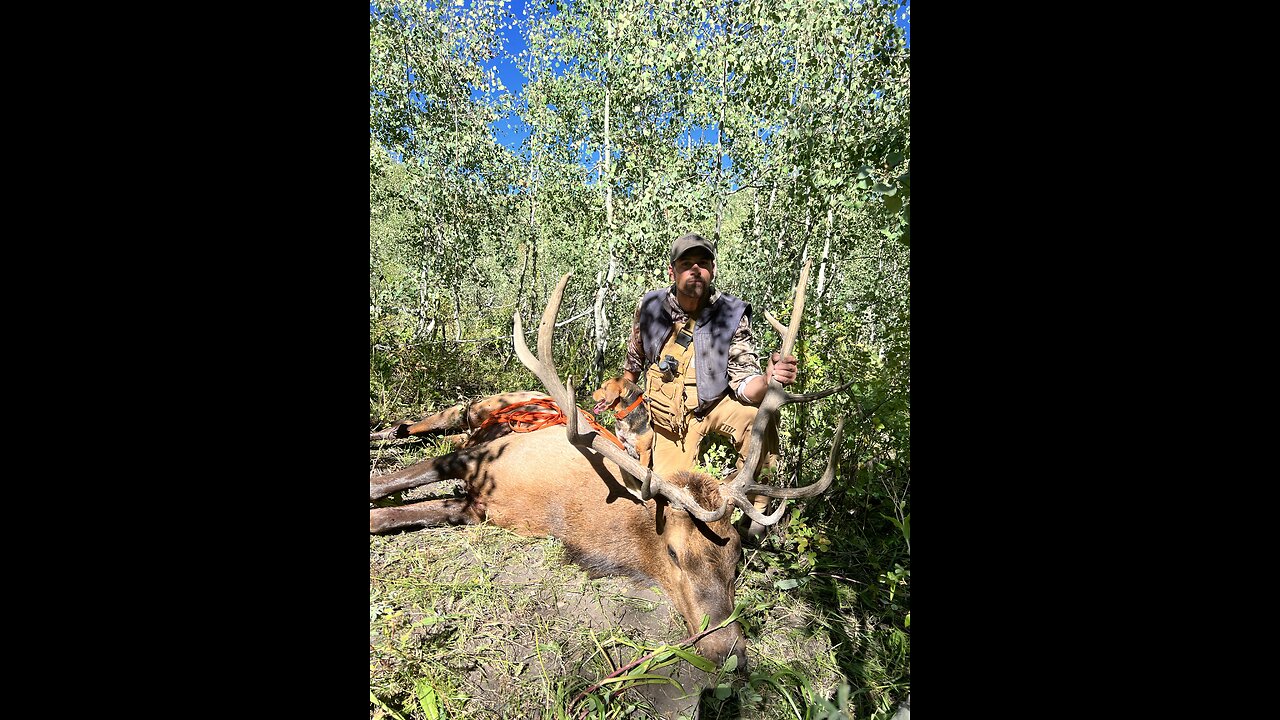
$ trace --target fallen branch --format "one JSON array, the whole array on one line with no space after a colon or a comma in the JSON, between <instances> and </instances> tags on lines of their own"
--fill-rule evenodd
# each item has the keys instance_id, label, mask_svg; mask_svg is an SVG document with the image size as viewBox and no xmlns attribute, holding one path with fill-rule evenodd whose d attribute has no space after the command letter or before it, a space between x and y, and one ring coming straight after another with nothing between
<instances>
[{"instance_id":1,"label":"fallen branch","mask_svg":"<svg viewBox=\"0 0 1280 720\"><path fill-rule=\"evenodd\" d=\"M599 688L608 680L624 673L665 651L672 646L664 646L625 665L576 695L566 707L566 712L570 712L575 705L588 694ZM694 634L683 640L674 647L680 648L691 644L716 631L728 626L731 622L736 621L736 612L720 625ZM587 709L578 715L577 720L581 720L587 715Z\"/></svg>"}]
</instances>

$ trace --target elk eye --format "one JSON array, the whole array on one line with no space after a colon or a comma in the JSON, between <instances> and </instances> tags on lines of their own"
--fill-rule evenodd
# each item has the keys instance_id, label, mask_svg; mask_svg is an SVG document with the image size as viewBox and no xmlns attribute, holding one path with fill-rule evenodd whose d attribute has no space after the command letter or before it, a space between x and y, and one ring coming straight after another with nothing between
<instances>
[{"instance_id":1,"label":"elk eye","mask_svg":"<svg viewBox=\"0 0 1280 720\"><path fill-rule=\"evenodd\" d=\"M676 554L671 546L668 546L668 552L670 559L671 557L672 562L679 566L679 562L677 558Z\"/></svg>"}]
</instances>

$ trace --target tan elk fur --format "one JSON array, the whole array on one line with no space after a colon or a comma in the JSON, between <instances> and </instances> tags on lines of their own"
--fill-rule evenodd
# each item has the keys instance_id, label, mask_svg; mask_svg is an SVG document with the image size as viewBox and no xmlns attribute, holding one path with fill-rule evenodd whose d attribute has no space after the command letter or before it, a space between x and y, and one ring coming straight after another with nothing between
<instances>
[{"instance_id":1,"label":"tan elk fur","mask_svg":"<svg viewBox=\"0 0 1280 720\"><path fill-rule=\"evenodd\" d=\"M370 501L397 491L440 480L463 479L465 496L370 510L370 532L377 533L443 524L472 524L487 521L526 536L553 536L562 541L571 559L598 575L623 575L660 585L693 634L706 614L713 628L733 612L733 585L741 552L740 537L727 519L705 524L657 499L642 503L623 486L620 469L597 454L568 442L562 425L526 433L513 433L370 480ZM734 652L745 667L745 643L740 626L736 622L698 642L699 652L718 663ZM706 505L720 503L716 481L705 474L678 473L667 481L684 485Z\"/></svg>"}]
</instances>

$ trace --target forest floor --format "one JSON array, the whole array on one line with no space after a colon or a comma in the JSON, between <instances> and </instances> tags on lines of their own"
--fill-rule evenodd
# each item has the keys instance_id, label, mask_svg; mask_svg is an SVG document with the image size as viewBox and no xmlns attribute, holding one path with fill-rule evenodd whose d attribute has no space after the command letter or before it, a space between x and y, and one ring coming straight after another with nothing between
<instances>
[{"instance_id":1,"label":"forest floor","mask_svg":"<svg viewBox=\"0 0 1280 720\"><path fill-rule=\"evenodd\" d=\"M660 590L617 577L592 578L582 569L566 561L563 546L553 538L520 536L492 525L438 527L370 538L370 718L572 718L600 703L587 717L651 719L802 718L813 698L830 698L842 680L836 646L858 635L856 619L819 608L802 592L779 590L776 571L761 560L767 549L747 548L736 595L748 639L748 673L705 672L681 659L650 673L649 682L610 693L611 682L574 707L575 697L619 668L662 646L677 644L687 636L686 625ZM371 477L438 453L444 448L415 441L371 452ZM445 483L405 492L402 501L453 495L457 487Z\"/></svg>"}]
</instances>

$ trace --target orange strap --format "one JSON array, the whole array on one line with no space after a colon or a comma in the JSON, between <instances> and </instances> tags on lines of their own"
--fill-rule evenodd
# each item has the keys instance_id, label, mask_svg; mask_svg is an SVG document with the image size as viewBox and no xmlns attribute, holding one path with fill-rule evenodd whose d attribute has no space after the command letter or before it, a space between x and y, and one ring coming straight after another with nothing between
<instances>
[{"instance_id":1,"label":"orange strap","mask_svg":"<svg viewBox=\"0 0 1280 720\"><path fill-rule=\"evenodd\" d=\"M643 402L644 398L644 394L642 392L633 403L623 410L616 413L614 418L623 419Z\"/></svg>"},{"instance_id":2,"label":"orange strap","mask_svg":"<svg viewBox=\"0 0 1280 720\"><path fill-rule=\"evenodd\" d=\"M554 401L548 398L539 398L513 404L492 413L474 432L480 432L492 425L505 422L516 432L529 432L560 424L567 424L567 418L563 415ZM584 410L590 425L621 448L624 448L619 439L598 423L590 412Z\"/></svg>"}]
</instances>

